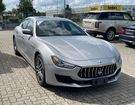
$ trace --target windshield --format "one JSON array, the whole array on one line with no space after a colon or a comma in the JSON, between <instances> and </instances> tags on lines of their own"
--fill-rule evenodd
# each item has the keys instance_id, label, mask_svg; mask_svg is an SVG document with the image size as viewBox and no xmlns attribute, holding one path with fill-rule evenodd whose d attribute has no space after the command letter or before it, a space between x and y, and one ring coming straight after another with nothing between
<instances>
[{"instance_id":1,"label":"windshield","mask_svg":"<svg viewBox=\"0 0 135 105\"><path fill-rule=\"evenodd\" d=\"M37 21L37 25L36 30L37 36L71 36L75 35L73 36L82 35L86 35L86 33L79 27L73 23L69 21L60 21L56 20L58 21L54 20L48 20L44 21Z\"/></svg>"},{"instance_id":2,"label":"windshield","mask_svg":"<svg viewBox=\"0 0 135 105\"><path fill-rule=\"evenodd\" d=\"M99 17L100 13L89 13L86 17L86 19L97 19Z\"/></svg>"}]
</instances>

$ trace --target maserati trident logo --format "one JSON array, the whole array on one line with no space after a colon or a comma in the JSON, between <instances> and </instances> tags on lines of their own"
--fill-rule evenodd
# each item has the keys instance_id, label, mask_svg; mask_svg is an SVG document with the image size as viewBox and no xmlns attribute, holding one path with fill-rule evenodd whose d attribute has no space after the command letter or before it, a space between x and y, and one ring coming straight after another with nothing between
<instances>
[{"instance_id":1,"label":"maserati trident logo","mask_svg":"<svg viewBox=\"0 0 135 105\"><path fill-rule=\"evenodd\" d=\"M103 70L101 69L98 70L98 75L101 75L103 72Z\"/></svg>"},{"instance_id":2,"label":"maserati trident logo","mask_svg":"<svg viewBox=\"0 0 135 105\"><path fill-rule=\"evenodd\" d=\"M99 60L100 68L98 70L98 75L102 75L103 71L102 64L101 66L102 62L103 61Z\"/></svg>"}]
</instances>

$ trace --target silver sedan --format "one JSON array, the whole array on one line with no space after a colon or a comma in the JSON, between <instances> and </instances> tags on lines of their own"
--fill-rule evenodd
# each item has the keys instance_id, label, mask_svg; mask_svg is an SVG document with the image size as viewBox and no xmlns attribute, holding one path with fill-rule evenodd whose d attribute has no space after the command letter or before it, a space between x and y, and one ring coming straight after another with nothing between
<instances>
[{"instance_id":1,"label":"silver sedan","mask_svg":"<svg viewBox=\"0 0 135 105\"><path fill-rule=\"evenodd\" d=\"M20 25L15 28L13 36L14 50L16 55L21 54L25 58L34 69L36 73L37 80L41 86L52 85L56 86L77 87L83 87L96 86L105 84L117 81L121 73L121 68L122 62L121 57L119 53L115 47L108 42L100 39L97 39L88 35L83 29L73 22L67 19L54 17L44 17L29 17L24 20Z\"/></svg>"}]
</instances>

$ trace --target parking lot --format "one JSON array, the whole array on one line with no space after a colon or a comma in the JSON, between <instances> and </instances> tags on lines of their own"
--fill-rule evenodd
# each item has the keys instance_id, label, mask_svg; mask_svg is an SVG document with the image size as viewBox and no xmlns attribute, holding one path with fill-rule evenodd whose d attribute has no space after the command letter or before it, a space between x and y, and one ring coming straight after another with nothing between
<instances>
[{"instance_id":1,"label":"parking lot","mask_svg":"<svg viewBox=\"0 0 135 105\"><path fill-rule=\"evenodd\" d=\"M13 32L11 31L0 31L0 105L48 105L46 104L53 105L87 105L91 104L94 105L98 104L111 105L135 105L135 48L131 48L127 47L123 42L118 41L118 39L113 42L114 47L115 45L121 54L123 61L122 73L121 77L118 82L98 87L88 88L69 88L59 87L49 86L45 88L42 88L42 87L38 85L34 71L26 62L23 58L15 56L14 54L12 42L12 36Z\"/></svg>"}]
</instances>

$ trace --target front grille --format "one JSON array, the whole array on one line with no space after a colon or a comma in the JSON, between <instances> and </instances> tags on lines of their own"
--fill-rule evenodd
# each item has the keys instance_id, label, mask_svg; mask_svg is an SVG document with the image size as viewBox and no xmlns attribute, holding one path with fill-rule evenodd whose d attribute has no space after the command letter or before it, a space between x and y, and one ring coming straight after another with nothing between
<instances>
[{"instance_id":1,"label":"front grille","mask_svg":"<svg viewBox=\"0 0 135 105\"><path fill-rule=\"evenodd\" d=\"M113 74L116 70L117 69L116 64L112 64L112 65L101 66L97 67L89 67L83 68L79 71L78 76L81 78L95 78L109 75Z\"/></svg>"}]
</instances>

